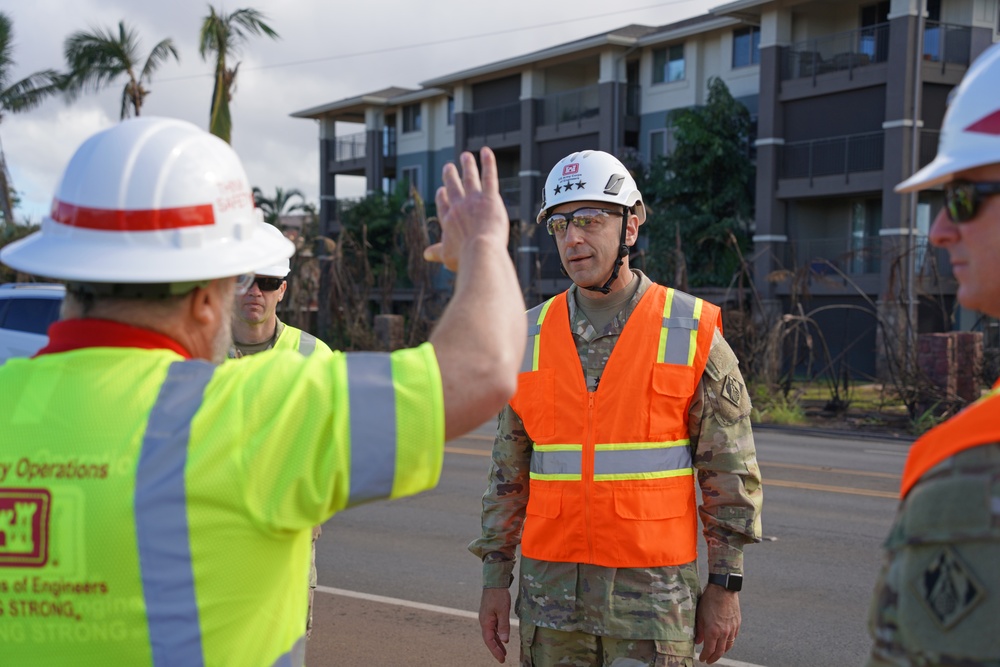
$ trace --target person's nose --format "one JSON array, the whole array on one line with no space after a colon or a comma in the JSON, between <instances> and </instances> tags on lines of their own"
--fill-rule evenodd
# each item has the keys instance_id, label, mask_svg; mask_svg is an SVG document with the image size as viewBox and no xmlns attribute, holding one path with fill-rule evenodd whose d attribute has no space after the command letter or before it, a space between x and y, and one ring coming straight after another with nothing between
<instances>
[{"instance_id":1,"label":"person's nose","mask_svg":"<svg viewBox=\"0 0 1000 667\"><path fill-rule=\"evenodd\" d=\"M251 284L246 293L248 295L258 296L263 295L255 279Z\"/></svg>"},{"instance_id":2,"label":"person's nose","mask_svg":"<svg viewBox=\"0 0 1000 667\"><path fill-rule=\"evenodd\" d=\"M958 224L952 221L948 215L946 209L943 205L934 220L929 231L929 239L932 245L944 248L956 241L960 234Z\"/></svg>"},{"instance_id":3,"label":"person's nose","mask_svg":"<svg viewBox=\"0 0 1000 667\"><path fill-rule=\"evenodd\" d=\"M565 243L567 246L578 245L583 242L584 236L583 229L574 224L568 224L565 234Z\"/></svg>"}]
</instances>

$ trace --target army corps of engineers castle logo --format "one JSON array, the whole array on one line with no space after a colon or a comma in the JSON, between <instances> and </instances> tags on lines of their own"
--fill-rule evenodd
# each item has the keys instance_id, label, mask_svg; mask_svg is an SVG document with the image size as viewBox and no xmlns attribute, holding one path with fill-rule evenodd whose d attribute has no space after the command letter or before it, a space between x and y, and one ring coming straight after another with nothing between
<instances>
[{"instance_id":1,"label":"army corps of engineers castle logo","mask_svg":"<svg viewBox=\"0 0 1000 667\"><path fill-rule=\"evenodd\" d=\"M41 567L47 562L49 541L49 520L51 504L51 493L46 489L0 489L0 567Z\"/></svg>"}]
</instances>

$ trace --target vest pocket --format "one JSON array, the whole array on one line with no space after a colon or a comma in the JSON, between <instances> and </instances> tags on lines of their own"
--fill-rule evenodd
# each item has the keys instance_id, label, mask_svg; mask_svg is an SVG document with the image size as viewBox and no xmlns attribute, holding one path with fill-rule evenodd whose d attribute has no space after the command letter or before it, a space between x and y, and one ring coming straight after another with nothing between
<instances>
[{"instance_id":1,"label":"vest pocket","mask_svg":"<svg viewBox=\"0 0 1000 667\"><path fill-rule=\"evenodd\" d=\"M550 369L543 369L535 371L520 373L518 377L518 384L517 393L512 405L524 424L526 432L531 439L537 441L551 436L554 431L554 372Z\"/></svg>"},{"instance_id":2,"label":"vest pocket","mask_svg":"<svg viewBox=\"0 0 1000 667\"><path fill-rule=\"evenodd\" d=\"M652 370L649 413L649 437L654 441L676 438L678 434L684 433L686 438L687 410L696 385L696 381L694 367L676 364L656 363Z\"/></svg>"},{"instance_id":3,"label":"vest pocket","mask_svg":"<svg viewBox=\"0 0 1000 667\"><path fill-rule=\"evenodd\" d=\"M606 545L597 548L613 555L615 567L652 567L681 564L693 561L697 556L697 518L693 477L687 476L657 480L656 486L620 486L613 489L615 518L604 535L597 538L596 543Z\"/></svg>"},{"instance_id":4,"label":"vest pocket","mask_svg":"<svg viewBox=\"0 0 1000 667\"><path fill-rule=\"evenodd\" d=\"M615 487L613 491L616 516L623 519L644 521L669 519L684 515L693 504L693 483L690 475L666 479L655 487Z\"/></svg>"},{"instance_id":5,"label":"vest pocket","mask_svg":"<svg viewBox=\"0 0 1000 667\"><path fill-rule=\"evenodd\" d=\"M548 485L535 483L533 482L530 486L529 497L526 509L526 514L532 515L547 519L554 519L559 517L561 510L562 490L558 488L552 488Z\"/></svg>"}]
</instances>

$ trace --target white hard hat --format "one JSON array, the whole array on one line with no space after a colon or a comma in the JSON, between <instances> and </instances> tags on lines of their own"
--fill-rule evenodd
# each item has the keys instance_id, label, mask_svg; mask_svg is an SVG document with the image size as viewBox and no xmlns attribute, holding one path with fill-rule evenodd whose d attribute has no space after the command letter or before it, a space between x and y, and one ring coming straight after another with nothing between
<instances>
[{"instance_id":1,"label":"white hard hat","mask_svg":"<svg viewBox=\"0 0 1000 667\"><path fill-rule=\"evenodd\" d=\"M290 262L288 257L277 262L255 270L255 274L270 277L285 278L290 271ZM269 236L276 238L288 238L276 227L269 224L265 224L265 230Z\"/></svg>"},{"instance_id":2,"label":"white hard hat","mask_svg":"<svg viewBox=\"0 0 1000 667\"><path fill-rule=\"evenodd\" d=\"M540 223L551 209L565 203L577 201L597 201L616 204L629 208L634 207L640 225L645 221L646 215L641 196L634 179L622 163L611 154L601 151L588 150L571 154L558 162L549 173L543 191L541 208L536 219Z\"/></svg>"},{"instance_id":3,"label":"white hard hat","mask_svg":"<svg viewBox=\"0 0 1000 667\"><path fill-rule=\"evenodd\" d=\"M1000 44L995 44L980 55L968 70L959 86L952 91L950 103L942 124L937 154L935 159L908 179L896 186L896 192L908 192L932 187L950 180L953 174L977 167L1000 162L1000 53Z\"/></svg>"},{"instance_id":4,"label":"white hard hat","mask_svg":"<svg viewBox=\"0 0 1000 667\"><path fill-rule=\"evenodd\" d=\"M52 203L51 213L43 218L41 230L2 249L0 260L18 270L50 278L87 283L154 284L207 280L252 272L257 268L287 258L295 251L291 241L269 235L259 210L254 208L251 188L238 156L227 143L190 123L173 119L143 117L124 121L87 139L76 151L65 170Z\"/></svg>"}]
</instances>

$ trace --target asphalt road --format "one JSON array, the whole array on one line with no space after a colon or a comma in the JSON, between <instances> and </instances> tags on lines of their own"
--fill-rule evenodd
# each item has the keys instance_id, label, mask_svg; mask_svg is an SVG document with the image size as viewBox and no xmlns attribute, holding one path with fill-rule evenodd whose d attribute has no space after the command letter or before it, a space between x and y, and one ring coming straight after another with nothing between
<instances>
[{"instance_id":1,"label":"asphalt road","mask_svg":"<svg viewBox=\"0 0 1000 667\"><path fill-rule=\"evenodd\" d=\"M745 588L741 595L743 626L737 645L718 665L733 667L845 667L862 664L869 645L866 624L867 609L880 561L880 545L891 523L907 443L816 436L762 429L755 434L764 480L764 543L747 548ZM480 564L465 547L479 533L479 501L486 484L492 425L447 445L442 481L435 490L412 498L373 504L341 513L328 522L320 539L317 560L321 590L317 593L314 633L308 644L307 663L310 667L341 665L424 665L470 667L497 665L482 645L476 618L480 592ZM517 636L514 630L507 665L517 664Z\"/></svg>"}]
</instances>

